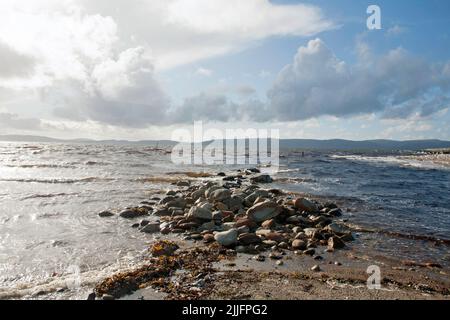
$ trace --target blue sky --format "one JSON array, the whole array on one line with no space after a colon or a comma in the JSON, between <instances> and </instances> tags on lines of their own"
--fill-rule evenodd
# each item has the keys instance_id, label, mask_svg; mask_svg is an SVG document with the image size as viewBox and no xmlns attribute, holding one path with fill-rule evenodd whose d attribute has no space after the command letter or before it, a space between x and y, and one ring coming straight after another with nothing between
<instances>
[{"instance_id":1,"label":"blue sky","mask_svg":"<svg viewBox=\"0 0 450 320\"><path fill-rule=\"evenodd\" d=\"M323 1L283 1L253 0L244 2L191 0L143 1L138 8L119 0L107 1L68 0L64 1L43 0L39 1L6 1L0 25L0 57L9 63L0 68L0 134L36 134L68 137L147 139L169 138L174 128L192 125L192 120L202 120L208 128L278 128L282 138L346 138L355 140L377 138L406 139L438 138L450 140L449 120L450 78L450 2L444 0L416 1ZM381 8L381 30L368 30L366 26L367 8L372 3Z\"/></svg>"}]
</instances>

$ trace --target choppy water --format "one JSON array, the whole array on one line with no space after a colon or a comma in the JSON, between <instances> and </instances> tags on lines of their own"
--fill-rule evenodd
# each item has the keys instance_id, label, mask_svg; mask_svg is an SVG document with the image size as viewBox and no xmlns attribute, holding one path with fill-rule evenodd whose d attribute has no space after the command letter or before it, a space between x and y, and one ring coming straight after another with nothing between
<instances>
[{"instance_id":1,"label":"choppy water","mask_svg":"<svg viewBox=\"0 0 450 320\"><path fill-rule=\"evenodd\" d=\"M122 145L116 146L81 144L0 143L0 297L33 297L40 291L51 293L45 297L64 298L85 298L93 283L114 271L123 269L139 260L152 236L138 232L130 227L130 222L120 218L100 219L97 213L107 209L118 210L149 198L151 194L170 188L169 182L187 178L179 172L227 170L222 167L177 167L170 162L170 156L146 146ZM345 199L345 206L355 209L344 216L351 222L392 231L450 239L450 170L432 164L401 160L394 154L383 155L320 153L307 152L304 158L296 152L286 152L275 185L290 190ZM361 242L384 253L412 259L431 259L448 265L448 247L436 247L427 242L369 235L369 242ZM76 289L56 292L60 288L68 285ZM81 278L81 287L71 283ZM79 271L80 277L74 277Z\"/></svg>"}]
</instances>

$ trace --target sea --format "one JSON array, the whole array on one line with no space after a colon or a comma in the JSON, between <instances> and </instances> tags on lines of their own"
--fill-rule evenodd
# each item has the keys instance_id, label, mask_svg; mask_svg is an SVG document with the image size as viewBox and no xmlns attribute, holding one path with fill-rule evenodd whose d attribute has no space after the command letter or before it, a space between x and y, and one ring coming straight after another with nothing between
<instances>
[{"instance_id":1,"label":"sea","mask_svg":"<svg viewBox=\"0 0 450 320\"><path fill-rule=\"evenodd\" d=\"M250 165L179 165L172 162L169 147L128 144L111 145L90 143L46 143L0 142L0 299L85 299L97 282L113 273L131 268L141 263L149 245L158 236L142 233L130 227L131 221L119 217L99 218L98 213L105 210L117 212L124 208L137 205L172 188L177 181L196 178L206 172L212 174L212 180L219 171L233 173ZM366 150L342 151L322 151L286 149L281 152L279 169L261 166L262 172L270 172L275 182L266 186L335 201L344 209L343 221L368 232L355 232L356 245L386 257L423 262L430 261L450 267L450 167L443 165L414 159L415 152Z\"/></svg>"}]
</instances>

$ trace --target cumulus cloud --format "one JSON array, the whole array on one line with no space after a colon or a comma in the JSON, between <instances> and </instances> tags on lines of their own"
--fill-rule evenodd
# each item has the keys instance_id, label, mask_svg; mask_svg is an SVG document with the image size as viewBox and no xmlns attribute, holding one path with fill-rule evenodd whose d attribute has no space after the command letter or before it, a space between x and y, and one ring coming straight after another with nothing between
<instances>
[{"instance_id":1,"label":"cumulus cloud","mask_svg":"<svg viewBox=\"0 0 450 320\"><path fill-rule=\"evenodd\" d=\"M424 115L430 114L442 109L448 104L448 89L450 82L450 77L446 76L444 66L439 64L431 64L410 54L401 48L395 49L380 57L372 57L370 63L364 59L367 55L366 49L358 64L350 65L341 60L319 39L308 41L308 45L299 48L292 63L284 67L277 77L274 84L268 93L269 105L266 111L267 119L275 118L283 121L302 120L325 115L344 116L377 112L382 113L386 117L405 117L410 115L414 112L418 112Z\"/></svg>"},{"instance_id":2,"label":"cumulus cloud","mask_svg":"<svg viewBox=\"0 0 450 320\"><path fill-rule=\"evenodd\" d=\"M26 1L3 0L0 4L0 58L11 63L2 63L0 67L0 89L17 92L38 92L41 99L37 104L54 106L54 116L76 121L93 121L125 127L143 127L153 124L163 124L176 118L172 114L174 109L157 80L155 69L169 68L245 48L256 41L274 36L295 35L307 36L332 28L334 24L326 19L319 8L311 5L284 5L274 4L267 0L231 1L226 0L208 1L173 0L144 0L137 6L131 6L126 1L116 0L54 0ZM193 108L216 119L226 119L225 115L215 110L214 106L221 106L221 99L207 94L197 99L193 97L187 98L183 105L178 107L187 118L193 118L185 112L198 101L200 105ZM248 87L243 87L236 93L243 96L252 94ZM207 76L212 74L211 70L203 69L198 72ZM229 101L228 108L235 105ZM207 103L212 103L210 112Z\"/></svg>"}]
</instances>

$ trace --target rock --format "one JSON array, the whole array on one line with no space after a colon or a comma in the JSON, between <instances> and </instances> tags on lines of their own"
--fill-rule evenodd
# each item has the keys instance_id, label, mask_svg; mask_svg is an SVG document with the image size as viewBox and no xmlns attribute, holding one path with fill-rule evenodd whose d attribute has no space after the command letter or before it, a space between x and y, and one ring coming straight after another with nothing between
<instances>
[{"instance_id":1,"label":"rock","mask_svg":"<svg viewBox=\"0 0 450 320\"><path fill-rule=\"evenodd\" d=\"M279 215L281 211L281 210L280 206L275 203L271 201L267 201L265 202L256 204L247 210L247 215L248 217L256 222L262 222L269 219L273 218Z\"/></svg>"},{"instance_id":2,"label":"rock","mask_svg":"<svg viewBox=\"0 0 450 320\"><path fill-rule=\"evenodd\" d=\"M100 218L101 217L110 217L115 215L111 212L109 211L103 211L98 214Z\"/></svg>"},{"instance_id":3,"label":"rock","mask_svg":"<svg viewBox=\"0 0 450 320\"><path fill-rule=\"evenodd\" d=\"M303 251L303 254L313 256L315 254L315 250L311 248Z\"/></svg>"},{"instance_id":4,"label":"rock","mask_svg":"<svg viewBox=\"0 0 450 320\"><path fill-rule=\"evenodd\" d=\"M269 258L275 260L279 260L283 258L284 257L280 254L275 252L271 252L269 255Z\"/></svg>"},{"instance_id":5,"label":"rock","mask_svg":"<svg viewBox=\"0 0 450 320\"><path fill-rule=\"evenodd\" d=\"M237 253L245 253L246 251L246 247L244 246L238 246L235 248Z\"/></svg>"},{"instance_id":6,"label":"rock","mask_svg":"<svg viewBox=\"0 0 450 320\"><path fill-rule=\"evenodd\" d=\"M288 249L289 247L288 243L284 242L280 242L278 245L278 248L284 249Z\"/></svg>"},{"instance_id":7,"label":"rock","mask_svg":"<svg viewBox=\"0 0 450 320\"><path fill-rule=\"evenodd\" d=\"M203 238L204 242L207 243L213 242L215 239L213 234L209 233L205 234L204 233Z\"/></svg>"},{"instance_id":8,"label":"rock","mask_svg":"<svg viewBox=\"0 0 450 320\"><path fill-rule=\"evenodd\" d=\"M235 227L238 228L242 226L247 226L249 228L253 228L257 227L257 224L252 220L248 218L240 218L242 219L238 219L235 224Z\"/></svg>"},{"instance_id":9,"label":"rock","mask_svg":"<svg viewBox=\"0 0 450 320\"><path fill-rule=\"evenodd\" d=\"M338 237L337 236L333 236L328 239L328 249L340 249L344 247L345 247L345 243Z\"/></svg>"},{"instance_id":10,"label":"rock","mask_svg":"<svg viewBox=\"0 0 450 320\"><path fill-rule=\"evenodd\" d=\"M175 184L179 187L186 187L190 186L190 182L186 180L187 181L179 181Z\"/></svg>"},{"instance_id":11,"label":"rock","mask_svg":"<svg viewBox=\"0 0 450 320\"><path fill-rule=\"evenodd\" d=\"M102 300L115 300L114 296L108 294L104 294L102 297Z\"/></svg>"},{"instance_id":12,"label":"rock","mask_svg":"<svg viewBox=\"0 0 450 320\"><path fill-rule=\"evenodd\" d=\"M212 220L212 212L209 210L201 207L193 206L189 211L187 216L191 218L194 218L204 220Z\"/></svg>"},{"instance_id":13,"label":"rock","mask_svg":"<svg viewBox=\"0 0 450 320\"><path fill-rule=\"evenodd\" d=\"M163 209L159 209L153 212L153 215L160 217L163 216L170 216L172 214L168 209L164 208Z\"/></svg>"},{"instance_id":14,"label":"rock","mask_svg":"<svg viewBox=\"0 0 450 320\"><path fill-rule=\"evenodd\" d=\"M318 211L318 208L316 204L309 200L305 198L296 198L294 202L294 206L299 209L302 210L306 211L310 213L314 213Z\"/></svg>"},{"instance_id":15,"label":"rock","mask_svg":"<svg viewBox=\"0 0 450 320\"><path fill-rule=\"evenodd\" d=\"M315 265L310 269L315 272L320 272L321 270L320 266L319 265Z\"/></svg>"},{"instance_id":16,"label":"rock","mask_svg":"<svg viewBox=\"0 0 450 320\"><path fill-rule=\"evenodd\" d=\"M342 210L338 208L334 208L330 210L326 213L329 215L333 217L337 217L342 215Z\"/></svg>"},{"instance_id":17,"label":"rock","mask_svg":"<svg viewBox=\"0 0 450 320\"><path fill-rule=\"evenodd\" d=\"M215 239L220 245L225 246L229 246L235 244L237 241L238 233L237 229L229 229L231 230L221 232L217 232L214 236Z\"/></svg>"},{"instance_id":18,"label":"rock","mask_svg":"<svg viewBox=\"0 0 450 320\"><path fill-rule=\"evenodd\" d=\"M252 258L252 259L257 261L261 262L265 261L265 256L261 255L257 255Z\"/></svg>"},{"instance_id":19,"label":"rock","mask_svg":"<svg viewBox=\"0 0 450 320\"><path fill-rule=\"evenodd\" d=\"M284 263L282 260L278 260L277 262L276 260L276 265L282 266Z\"/></svg>"},{"instance_id":20,"label":"rock","mask_svg":"<svg viewBox=\"0 0 450 320\"><path fill-rule=\"evenodd\" d=\"M96 299L96 295L95 292L93 292L88 295L87 300L95 300Z\"/></svg>"},{"instance_id":21,"label":"rock","mask_svg":"<svg viewBox=\"0 0 450 320\"><path fill-rule=\"evenodd\" d=\"M263 174L251 178L250 181L253 183L269 183L273 182L273 179L269 176L271 175Z\"/></svg>"},{"instance_id":22,"label":"rock","mask_svg":"<svg viewBox=\"0 0 450 320\"><path fill-rule=\"evenodd\" d=\"M222 202L217 202L215 205L216 209L226 211L228 210L228 206Z\"/></svg>"},{"instance_id":23,"label":"rock","mask_svg":"<svg viewBox=\"0 0 450 320\"><path fill-rule=\"evenodd\" d=\"M276 225L275 221L274 219L270 219L265 221L264 221L261 226L265 229L271 229L275 227Z\"/></svg>"},{"instance_id":24,"label":"rock","mask_svg":"<svg viewBox=\"0 0 450 320\"><path fill-rule=\"evenodd\" d=\"M172 190L168 190L166 193L166 195L170 196L174 196L178 193L176 191Z\"/></svg>"},{"instance_id":25,"label":"rock","mask_svg":"<svg viewBox=\"0 0 450 320\"><path fill-rule=\"evenodd\" d=\"M346 227L342 225L336 223L332 223L323 228L327 231L329 231L337 235L342 235L347 234L352 232Z\"/></svg>"},{"instance_id":26,"label":"rock","mask_svg":"<svg viewBox=\"0 0 450 320\"><path fill-rule=\"evenodd\" d=\"M314 235L320 230L316 228L306 228L302 231L305 233L306 237L310 238L314 237Z\"/></svg>"},{"instance_id":27,"label":"rock","mask_svg":"<svg viewBox=\"0 0 450 320\"><path fill-rule=\"evenodd\" d=\"M209 199L212 201L217 201L219 202L224 201L230 198L231 196L231 191L228 189L227 189L224 188L215 190L210 194Z\"/></svg>"},{"instance_id":28,"label":"rock","mask_svg":"<svg viewBox=\"0 0 450 320\"><path fill-rule=\"evenodd\" d=\"M253 233L243 233L238 236L238 242L244 245L257 244L261 243L262 241L260 237Z\"/></svg>"},{"instance_id":29,"label":"rock","mask_svg":"<svg viewBox=\"0 0 450 320\"><path fill-rule=\"evenodd\" d=\"M292 231L296 234L301 233L299 232L303 232L303 229L300 227L297 226L293 228Z\"/></svg>"},{"instance_id":30,"label":"rock","mask_svg":"<svg viewBox=\"0 0 450 320\"><path fill-rule=\"evenodd\" d=\"M119 215L121 217L129 219L139 217L144 216L148 214L147 211L140 208L136 208L134 209L130 209L122 211Z\"/></svg>"},{"instance_id":31,"label":"rock","mask_svg":"<svg viewBox=\"0 0 450 320\"><path fill-rule=\"evenodd\" d=\"M212 219L216 221L220 221L224 218L223 217L222 211L218 210L220 211L214 211L212 214Z\"/></svg>"},{"instance_id":32,"label":"rock","mask_svg":"<svg viewBox=\"0 0 450 320\"><path fill-rule=\"evenodd\" d=\"M143 219L139 224L140 227L144 227L145 226L149 223L151 222L148 220Z\"/></svg>"},{"instance_id":33,"label":"rock","mask_svg":"<svg viewBox=\"0 0 450 320\"><path fill-rule=\"evenodd\" d=\"M223 172L219 172L218 174L217 172L217 176L224 177L227 175Z\"/></svg>"},{"instance_id":34,"label":"rock","mask_svg":"<svg viewBox=\"0 0 450 320\"><path fill-rule=\"evenodd\" d=\"M148 233L152 233L159 232L160 230L160 226L159 222L149 222L140 229L141 232Z\"/></svg>"},{"instance_id":35,"label":"rock","mask_svg":"<svg viewBox=\"0 0 450 320\"><path fill-rule=\"evenodd\" d=\"M211 231L215 229L215 223L212 221L208 221L210 222L207 222L203 224L199 227L199 231L205 231L203 230Z\"/></svg>"},{"instance_id":36,"label":"rock","mask_svg":"<svg viewBox=\"0 0 450 320\"><path fill-rule=\"evenodd\" d=\"M260 173L260 170L257 168L251 168L244 170L247 171L251 173Z\"/></svg>"},{"instance_id":37,"label":"rock","mask_svg":"<svg viewBox=\"0 0 450 320\"><path fill-rule=\"evenodd\" d=\"M182 209L186 207L186 200L182 198L176 198L172 200L165 203L165 206L168 208L173 207L177 208L181 208Z\"/></svg>"},{"instance_id":38,"label":"rock","mask_svg":"<svg viewBox=\"0 0 450 320\"><path fill-rule=\"evenodd\" d=\"M259 198L269 198L269 192L265 190L256 190L253 192L244 199L244 202L248 205L252 205L258 197Z\"/></svg>"},{"instance_id":39,"label":"rock","mask_svg":"<svg viewBox=\"0 0 450 320\"><path fill-rule=\"evenodd\" d=\"M266 239L278 242L282 242L286 239L285 238L281 233L277 232L271 232L265 235Z\"/></svg>"},{"instance_id":40,"label":"rock","mask_svg":"<svg viewBox=\"0 0 450 320\"><path fill-rule=\"evenodd\" d=\"M306 248L306 242L302 240L294 240L292 243L292 248L295 250L305 250Z\"/></svg>"}]
</instances>

